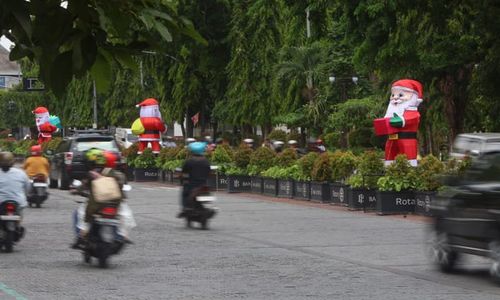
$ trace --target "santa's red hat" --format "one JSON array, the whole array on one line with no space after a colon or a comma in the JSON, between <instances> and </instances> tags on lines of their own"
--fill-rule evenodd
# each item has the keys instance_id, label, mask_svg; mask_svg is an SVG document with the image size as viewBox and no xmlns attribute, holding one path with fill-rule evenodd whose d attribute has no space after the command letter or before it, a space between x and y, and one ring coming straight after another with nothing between
<instances>
[{"instance_id":1,"label":"santa's red hat","mask_svg":"<svg viewBox=\"0 0 500 300\"><path fill-rule=\"evenodd\" d=\"M32 113L37 115L39 114L42 114L49 113L48 109L45 107L39 106L41 107L37 107L34 111L33 109Z\"/></svg>"},{"instance_id":2,"label":"santa's red hat","mask_svg":"<svg viewBox=\"0 0 500 300\"><path fill-rule=\"evenodd\" d=\"M423 88L421 83L415 80L409 79L402 79L396 81L392 84L392 88L399 88L413 92L417 94L418 98L419 99L423 99Z\"/></svg>"},{"instance_id":3,"label":"santa's red hat","mask_svg":"<svg viewBox=\"0 0 500 300\"><path fill-rule=\"evenodd\" d=\"M158 101L156 99L152 98L148 98L146 99L140 103L136 105L136 107L145 106L151 106L158 105Z\"/></svg>"}]
</instances>

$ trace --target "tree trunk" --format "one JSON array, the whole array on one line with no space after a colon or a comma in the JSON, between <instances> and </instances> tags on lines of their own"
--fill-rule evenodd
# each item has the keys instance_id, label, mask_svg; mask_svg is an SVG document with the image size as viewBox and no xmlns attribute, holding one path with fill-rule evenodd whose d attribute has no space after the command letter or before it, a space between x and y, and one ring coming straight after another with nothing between
<instances>
[{"instance_id":1,"label":"tree trunk","mask_svg":"<svg viewBox=\"0 0 500 300\"><path fill-rule=\"evenodd\" d=\"M438 83L438 87L444 98L444 112L446 116L450 132L449 137L449 142L451 145L457 134L463 132L464 125L465 111L468 101L469 101L467 92L472 72L472 66L466 66L459 69L454 73L448 73L441 78Z\"/></svg>"}]
</instances>

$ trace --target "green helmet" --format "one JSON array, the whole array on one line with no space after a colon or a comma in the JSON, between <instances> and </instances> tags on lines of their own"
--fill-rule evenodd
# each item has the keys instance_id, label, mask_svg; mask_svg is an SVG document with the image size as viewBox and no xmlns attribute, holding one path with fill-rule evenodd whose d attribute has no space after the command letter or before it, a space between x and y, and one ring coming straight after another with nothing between
<instances>
[{"instance_id":1,"label":"green helmet","mask_svg":"<svg viewBox=\"0 0 500 300\"><path fill-rule=\"evenodd\" d=\"M88 163L94 165L105 165L106 163L106 159L104 155L104 151L100 149L94 148L90 148L92 149L87 150L85 154L85 158L87 162Z\"/></svg>"},{"instance_id":2,"label":"green helmet","mask_svg":"<svg viewBox=\"0 0 500 300\"><path fill-rule=\"evenodd\" d=\"M14 155L10 152L0 152L0 167L11 167L14 165L15 161Z\"/></svg>"}]
</instances>

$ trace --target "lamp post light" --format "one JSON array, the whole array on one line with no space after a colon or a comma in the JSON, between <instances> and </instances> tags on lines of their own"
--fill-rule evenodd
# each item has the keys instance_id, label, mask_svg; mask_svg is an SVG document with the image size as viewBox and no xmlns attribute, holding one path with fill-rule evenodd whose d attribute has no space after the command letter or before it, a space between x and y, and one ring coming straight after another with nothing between
<instances>
[{"instance_id":1,"label":"lamp post light","mask_svg":"<svg viewBox=\"0 0 500 300\"><path fill-rule=\"evenodd\" d=\"M345 85L350 82L354 83L356 85L358 84L359 78L358 76L346 77L339 78L334 75L332 75L328 77L329 81L332 84L336 82L341 83L342 83L341 88L341 100L344 101L345 101L347 97L347 93Z\"/></svg>"}]
</instances>

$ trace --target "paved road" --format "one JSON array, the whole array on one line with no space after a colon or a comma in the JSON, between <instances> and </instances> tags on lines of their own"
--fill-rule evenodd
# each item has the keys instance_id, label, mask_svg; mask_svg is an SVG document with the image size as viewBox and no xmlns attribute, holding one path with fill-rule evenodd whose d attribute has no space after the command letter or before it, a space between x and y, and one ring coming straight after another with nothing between
<instances>
[{"instance_id":1,"label":"paved road","mask_svg":"<svg viewBox=\"0 0 500 300\"><path fill-rule=\"evenodd\" d=\"M42 209L26 209L25 218L28 233L12 254L0 253L0 299L256 299L500 299L500 288L490 282L487 272L489 266L485 260L473 259L457 274L445 275L435 271L424 256L424 223L407 219L328 209L328 205L307 206L298 201L271 201L267 198L223 193L219 194L221 213L213 222L210 231L186 229L181 221L175 218L178 207L178 188L136 183L130 195L130 203L135 213L138 226L131 234L135 244L111 260L111 268L104 270L84 264L79 252L68 248L73 238L70 226L71 211L76 207L73 196L61 191L53 191L51 197Z\"/></svg>"}]
</instances>

